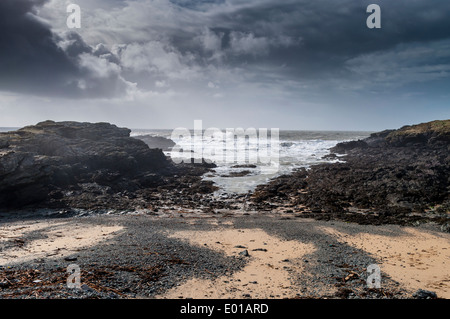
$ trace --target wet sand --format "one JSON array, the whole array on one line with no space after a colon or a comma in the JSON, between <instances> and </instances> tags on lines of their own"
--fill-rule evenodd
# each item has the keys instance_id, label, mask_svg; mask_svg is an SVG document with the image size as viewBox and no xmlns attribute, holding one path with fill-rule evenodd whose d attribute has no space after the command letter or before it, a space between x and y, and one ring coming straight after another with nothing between
<instances>
[{"instance_id":1,"label":"wet sand","mask_svg":"<svg viewBox=\"0 0 450 319\"><path fill-rule=\"evenodd\" d=\"M78 251L83 248L91 247L97 245L101 242L112 238L113 234L119 232L124 227L118 226L112 226L92 225L88 226L71 222L50 220L49 221L29 222L17 222L0 226L0 243L11 242L15 244L9 247L4 247L0 252L0 265L5 266L29 261L40 258L65 257ZM33 238L33 234L39 234L37 237Z\"/></svg>"},{"instance_id":2,"label":"wet sand","mask_svg":"<svg viewBox=\"0 0 450 319\"><path fill-rule=\"evenodd\" d=\"M351 235L341 232L329 227L323 227L323 231L330 234L342 242L363 250L376 257L379 262L380 268L392 278L400 283L409 290L425 289L437 292L440 297L450 299L450 235L437 232L431 232L410 228L402 228L403 235L398 236L367 234L363 234Z\"/></svg>"},{"instance_id":3,"label":"wet sand","mask_svg":"<svg viewBox=\"0 0 450 319\"><path fill-rule=\"evenodd\" d=\"M238 217L229 215L194 217L163 217L144 215L118 215L3 222L0 227L0 271L9 270L0 274L0 278L8 278L14 270L39 269L39 279L45 280L57 274L61 267L70 263L65 261L66 257L75 254L82 270L94 275L85 280L86 285L97 289L78 292L69 290L60 285L40 287L39 298L90 298L98 293L109 292L96 297L108 298L112 295L118 298L254 298L410 298L418 288L434 291L441 298L450 298L450 234L439 231L437 226L432 224L416 227L360 225L342 222L292 218L281 214L258 214ZM382 273L382 288L379 293L366 289L367 266L374 263L380 266ZM29 296L36 286L24 280L20 287L16 285L0 291L5 296Z\"/></svg>"}]
</instances>

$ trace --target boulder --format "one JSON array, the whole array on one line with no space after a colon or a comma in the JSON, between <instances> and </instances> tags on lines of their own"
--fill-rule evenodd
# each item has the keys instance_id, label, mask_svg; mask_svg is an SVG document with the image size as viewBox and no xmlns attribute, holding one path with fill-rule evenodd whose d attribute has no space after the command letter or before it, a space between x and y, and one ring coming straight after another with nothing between
<instances>
[{"instance_id":1,"label":"boulder","mask_svg":"<svg viewBox=\"0 0 450 319\"><path fill-rule=\"evenodd\" d=\"M366 142L361 140L359 140L355 141L343 142L338 144L334 147L330 149L331 152L341 154L345 153L350 150L357 148L359 148L357 149L369 147L368 146Z\"/></svg>"},{"instance_id":2,"label":"boulder","mask_svg":"<svg viewBox=\"0 0 450 319\"><path fill-rule=\"evenodd\" d=\"M308 170L298 170L289 175L279 176L265 185L258 186L252 196L253 203L260 204L269 201L274 204L277 200L280 204L306 206L312 212L318 211L317 215L337 216L345 219L356 217L360 223L402 223L418 221L417 212L426 217L425 211L437 206L436 213L440 216L438 222L443 225L447 223L450 183L450 120L445 120L403 127L398 130L388 130L372 134L369 138L352 142L340 143L329 151L336 153L344 153L343 162L314 165ZM362 210L367 214L350 214Z\"/></svg>"},{"instance_id":3,"label":"boulder","mask_svg":"<svg viewBox=\"0 0 450 319\"><path fill-rule=\"evenodd\" d=\"M161 149L164 151L169 151L177 144L170 139L159 136L141 135L139 136L135 136L134 138L141 140L147 144L151 149Z\"/></svg>"},{"instance_id":4,"label":"boulder","mask_svg":"<svg viewBox=\"0 0 450 319\"><path fill-rule=\"evenodd\" d=\"M160 173L170 170L173 164L163 153L160 149L151 149L142 141L130 137L130 130L106 123L95 123L61 122L45 121L33 126L28 126L13 132L0 133L0 207L17 207L45 201L50 194L59 194L58 190L65 190L87 183L93 183L116 191L137 188L141 179L146 183L154 183L157 179L150 177L152 173Z\"/></svg>"}]
</instances>

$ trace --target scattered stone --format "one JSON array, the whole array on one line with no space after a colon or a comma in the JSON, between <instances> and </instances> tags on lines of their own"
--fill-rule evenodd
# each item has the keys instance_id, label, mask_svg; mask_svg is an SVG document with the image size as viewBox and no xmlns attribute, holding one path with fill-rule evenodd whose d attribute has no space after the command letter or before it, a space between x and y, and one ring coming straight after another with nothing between
<instances>
[{"instance_id":1,"label":"scattered stone","mask_svg":"<svg viewBox=\"0 0 450 319\"><path fill-rule=\"evenodd\" d=\"M338 158L338 157L335 153L332 153L328 154L322 157L322 159L333 160Z\"/></svg>"},{"instance_id":2,"label":"scattered stone","mask_svg":"<svg viewBox=\"0 0 450 319\"><path fill-rule=\"evenodd\" d=\"M64 260L67 261L77 261L78 257L65 257Z\"/></svg>"},{"instance_id":3,"label":"scattered stone","mask_svg":"<svg viewBox=\"0 0 450 319\"><path fill-rule=\"evenodd\" d=\"M417 299L437 299L437 294L434 292L420 289L416 291L412 296Z\"/></svg>"},{"instance_id":4,"label":"scattered stone","mask_svg":"<svg viewBox=\"0 0 450 319\"><path fill-rule=\"evenodd\" d=\"M10 286L10 283L7 281L0 281L0 288L6 288Z\"/></svg>"},{"instance_id":5,"label":"scattered stone","mask_svg":"<svg viewBox=\"0 0 450 319\"><path fill-rule=\"evenodd\" d=\"M245 257L249 257L250 256L248 252L248 250L245 250L241 252L238 254Z\"/></svg>"},{"instance_id":6,"label":"scattered stone","mask_svg":"<svg viewBox=\"0 0 450 319\"><path fill-rule=\"evenodd\" d=\"M257 166L253 164L243 164L241 165L235 165L230 168L257 168Z\"/></svg>"},{"instance_id":7,"label":"scattered stone","mask_svg":"<svg viewBox=\"0 0 450 319\"><path fill-rule=\"evenodd\" d=\"M82 284L80 288L82 288L80 289L86 292L94 292L96 291L85 284Z\"/></svg>"},{"instance_id":8,"label":"scattered stone","mask_svg":"<svg viewBox=\"0 0 450 319\"><path fill-rule=\"evenodd\" d=\"M245 170L244 171L234 172L230 172L227 176L226 174L222 175L219 176L223 177L241 177L246 176L252 173L250 172L252 171Z\"/></svg>"},{"instance_id":9,"label":"scattered stone","mask_svg":"<svg viewBox=\"0 0 450 319\"><path fill-rule=\"evenodd\" d=\"M445 232L450 233L450 223L446 223L446 224L441 225L441 231Z\"/></svg>"},{"instance_id":10,"label":"scattered stone","mask_svg":"<svg viewBox=\"0 0 450 319\"><path fill-rule=\"evenodd\" d=\"M335 296L342 299L346 299L349 298L352 293L353 295L353 291L351 289L347 288L339 288L335 295L337 295Z\"/></svg>"}]
</instances>

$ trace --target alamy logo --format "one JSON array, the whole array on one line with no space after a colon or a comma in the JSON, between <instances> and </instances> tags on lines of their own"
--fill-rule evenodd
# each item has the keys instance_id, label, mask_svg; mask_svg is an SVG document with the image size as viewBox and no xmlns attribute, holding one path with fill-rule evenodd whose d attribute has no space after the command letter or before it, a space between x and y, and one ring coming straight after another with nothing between
<instances>
[{"instance_id":1,"label":"alamy logo","mask_svg":"<svg viewBox=\"0 0 450 319\"><path fill-rule=\"evenodd\" d=\"M81 287L81 271L79 265L75 264L70 264L67 268L67 272L70 274L67 279L67 287L71 289L80 289Z\"/></svg>"},{"instance_id":2,"label":"alamy logo","mask_svg":"<svg viewBox=\"0 0 450 319\"><path fill-rule=\"evenodd\" d=\"M381 271L379 266L375 264L372 264L367 267L368 276L367 281L367 287L370 288L377 288L377 289L381 288Z\"/></svg>"},{"instance_id":3,"label":"alamy logo","mask_svg":"<svg viewBox=\"0 0 450 319\"><path fill-rule=\"evenodd\" d=\"M81 9L79 5L75 4L69 4L67 7L67 13L71 13L70 14L67 19L66 24L69 29L72 29L77 28L77 29L81 28Z\"/></svg>"},{"instance_id":4,"label":"alamy logo","mask_svg":"<svg viewBox=\"0 0 450 319\"><path fill-rule=\"evenodd\" d=\"M194 128L193 132L186 128L178 128L173 131L171 137L172 141L185 140L184 146L177 145L172 149L171 156L172 160L176 163L188 162L199 163L213 158L215 163L238 164L265 164L265 169L278 171L279 165L279 129L273 127L268 135L269 130L264 128L257 129L253 128L228 128L224 131L217 128L210 128L203 130L202 121L197 119L194 123ZM207 142L212 140L216 141L214 147L210 147Z\"/></svg>"},{"instance_id":5,"label":"alamy logo","mask_svg":"<svg viewBox=\"0 0 450 319\"><path fill-rule=\"evenodd\" d=\"M381 28L381 10L380 6L375 4L372 4L368 6L366 11L367 13L371 13L368 17L366 21L367 27L371 29L377 28L377 29Z\"/></svg>"}]
</instances>

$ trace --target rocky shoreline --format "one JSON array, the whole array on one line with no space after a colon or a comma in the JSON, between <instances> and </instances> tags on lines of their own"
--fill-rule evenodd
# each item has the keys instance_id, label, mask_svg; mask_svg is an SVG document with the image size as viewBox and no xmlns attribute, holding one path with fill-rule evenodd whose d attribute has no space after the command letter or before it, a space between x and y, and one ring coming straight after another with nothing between
<instances>
[{"instance_id":1,"label":"rocky shoreline","mask_svg":"<svg viewBox=\"0 0 450 319\"><path fill-rule=\"evenodd\" d=\"M328 157L344 154L339 163L317 165L275 178L252 193L215 195L216 185L201 178L214 168L214 164L175 164L158 148L150 148L151 140L144 141L130 137L130 131L105 123L47 122L0 135L0 260L0 298L336 298L340 299L377 298L449 298L448 270L439 268L448 257L449 207L449 121L441 121L373 134L366 140L337 144ZM367 266L374 263L382 265L383 287L379 289L367 288ZM74 263L81 267L82 289L67 288L67 266ZM415 281L402 277L406 269ZM263 277L270 272L272 281Z\"/></svg>"},{"instance_id":2,"label":"rocky shoreline","mask_svg":"<svg viewBox=\"0 0 450 319\"><path fill-rule=\"evenodd\" d=\"M168 193L177 195L178 199L185 197L195 200L203 194L211 193L216 189L211 182L203 181L201 176L214 166L213 164L182 164L176 165L164 155L162 149L149 147L144 141L130 137L130 130L122 128L106 123L87 123L46 121L33 126L26 127L13 132L0 133L0 207L7 211L27 208L34 209L47 208L52 209L123 210L151 208L166 198Z\"/></svg>"},{"instance_id":3,"label":"rocky shoreline","mask_svg":"<svg viewBox=\"0 0 450 319\"><path fill-rule=\"evenodd\" d=\"M337 163L315 165L308 169L300 169L289 175L280 176L263 185L259 185L252 194L232 194L215 196L216 186L210 181L203 180L202 176L214 169L215 165L204 161L200 164L174 164L158 146L171 147L171 141L146 136L130 138L130 130L105 123L44 122L12 132L0 133L0 213L23 210L52 210L56 214L71 216L87 213L124 213L143 211L157 215L183 209L208 214L216 214L224 210L231 212L288 212L293 216L328 220L335 219L365 224L388 224L413 225L431 221L442 225L442 231L449 231L450 183L450 120L428 123L375 133L363 140L340 143L331 149L328 158L336 158L338 153L341 160Z\"/></svg>"},{"instance_id":4,"label":"rocky shoreline","mask_svg":"<svg viewBox=\"0 0 450 319\"><path fill-rule=\"evenodd\" d=\"M327 220L336 219L364 224L390 224L413 225L431 221L442 225L442 230L449 232L450 188L450 120L431 122L373 134L364 140L341 143L332 148L328 157L335 157L339 154L344 154L339 163L315 165L308 169L300 169L290 175L281 176L264 185L260 185L253 194L252 200L258 209L267 210L282 209L295 213L299 213L299 217L310 217Z\"/></svg>"}]
</instances>

